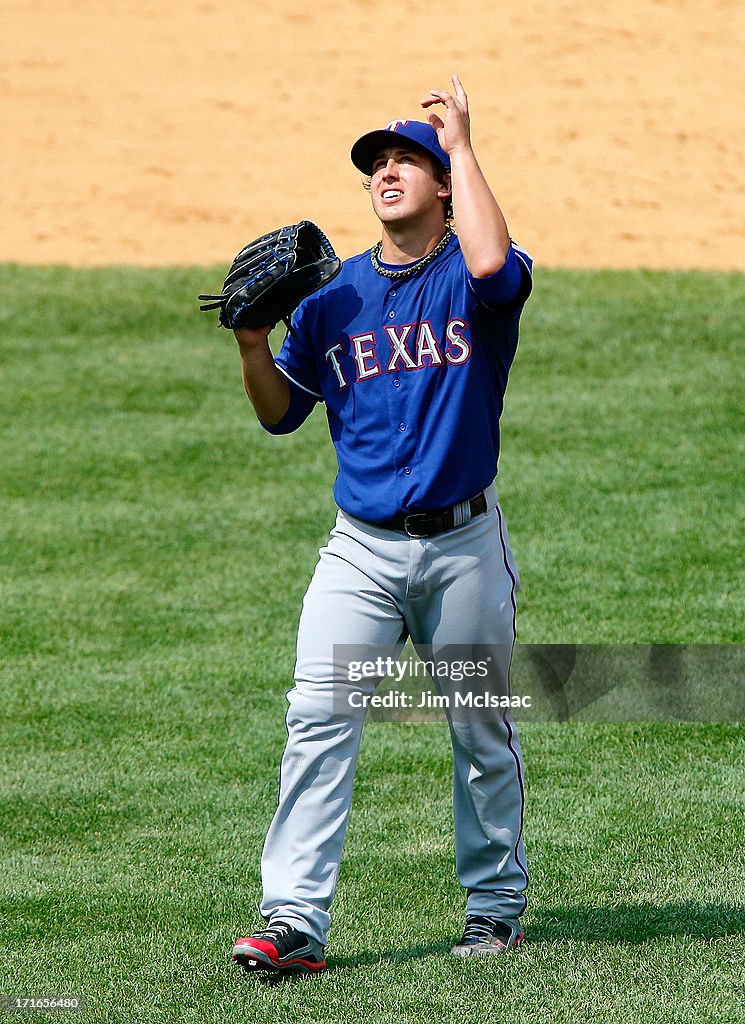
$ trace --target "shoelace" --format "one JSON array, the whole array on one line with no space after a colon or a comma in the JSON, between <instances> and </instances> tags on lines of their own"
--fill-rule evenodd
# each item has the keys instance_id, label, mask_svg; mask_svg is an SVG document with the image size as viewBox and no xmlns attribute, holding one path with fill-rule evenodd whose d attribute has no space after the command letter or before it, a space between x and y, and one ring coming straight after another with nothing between
<instances>
[{"instance_id":1,"label":"shoelace","mask_svg":"<svg viewBox=\"0 0 745 1024\"><path fill-rule=\"evenodd\" d=\"M263 929L256 933L259 936L273 940L280 939L290 931L292 926L285 922L279 921L273 924L270 924L267 928Z\"/></svg>"},{"instance_id":2,"label":"shoelace","mask_svg":"<svg viewBox=\"0 0 745 1024\"><path fill-rule=\"evenodd\" d=\"M461 943L476 942L484 940L491 940L495 934L495 921L486 917L478 917L474 916L467 919Z\"/></svg>"}]
</instances>

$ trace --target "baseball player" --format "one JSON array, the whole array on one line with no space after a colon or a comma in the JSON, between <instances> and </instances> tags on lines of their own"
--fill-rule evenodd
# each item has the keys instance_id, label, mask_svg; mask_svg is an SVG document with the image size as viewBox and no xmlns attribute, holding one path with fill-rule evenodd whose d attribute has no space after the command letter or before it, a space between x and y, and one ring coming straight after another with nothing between
<instances>
[{"instance_id":1,"label":"baseball player","mask_svg":"<svg viewBox=\"0 0 745 1024\"><path fill-rule=\"evenodd\" d=\"M511 241L503 215L482 173L471 145L467 95L456 75L452 92L433 89L421 107L443 106L442 117L430 112L427 121L399 120L361 137L351 150L352 163L368 177L372 206L382 226L381 240L367 252L345 261L338 278L301 303L278 357L271 356L267 329L236 329L245 389L265 430L279 435L299 428L317 402L324 402L339 466L333 494L340 509L304 599L298 632L294 687L288 692L287 744L281 764L278 806L266 838L262 859L264 928L234 944L234 959L249 970L321 972L361 736L362 716L339 702L334 646L357 645L396 657L408 636L415 645L492 645L494 683L505 689L515 631L515 603L519 582L495 485L503 398L518 339L518 321L531 288L531 257ZM451 952L457 956L501 954L520 945L527 878L523 836L522 753L508 711L449 723L454 765L454 813L457 877L467 893L465 931ZM451 208L458 234L450 228Z\"/></svg>"}]
</instances>

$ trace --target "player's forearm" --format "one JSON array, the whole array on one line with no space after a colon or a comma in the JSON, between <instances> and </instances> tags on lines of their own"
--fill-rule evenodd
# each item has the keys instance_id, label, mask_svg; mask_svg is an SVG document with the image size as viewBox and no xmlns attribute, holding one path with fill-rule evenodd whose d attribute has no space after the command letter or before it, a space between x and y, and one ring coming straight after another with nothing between
<instances>
[{"instance_id":1,"label":"player's forearm","mask_svg":"<svg viewBox=\"0 0 745 1024\"><path fill-rule=\"evenodd\" d=\"M504 216L483 174L471 146L451 151L452 194L454 218L460 244L466 264L473 277L487 277L497 272L504 265L510 246L510 236Z\"/></svg>"},{"instance_id":2,"label":"player's forearm","mask_svg":"<svg viewBox=\"0 0 745 1024\"><path fill-rule=\"evenodd\" d=\"M277 368L267 340L259 344L242 345L239 338L239 347L241 356L243 384L247 395L253 406L259 419L268 426L276 425L286 414L290 405L290 391L288 381Z\"/></svg>"}]
</instances>

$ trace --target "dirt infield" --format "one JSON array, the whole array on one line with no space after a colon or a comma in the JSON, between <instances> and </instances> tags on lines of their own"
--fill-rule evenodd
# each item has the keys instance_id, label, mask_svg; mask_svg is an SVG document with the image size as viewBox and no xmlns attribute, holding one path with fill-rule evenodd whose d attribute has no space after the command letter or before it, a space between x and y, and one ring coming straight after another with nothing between
<instances>
[{"instance_id":1,"label":"dirt infield","mask_svg":"<svg viewBox=\"0 0 745 1024\"><path fill-rule=\"evenodd\" d=\"M275 4L198 0L3 0L0 81L4 108L0 261L85 264L225 263L249 237L304 216L321 223L343 257L370 245L378 229L347 153L355 137L396 117L421 117L417 101L433 86L446 87L456 69L470 94L476 150L507 214L513 235L545 265L745 268L745 135L735 110L745 92L745 7L736 0L542 0L512 5L465 2L434 10L419 0L334 0L312 7L304 0Z\"/></svg>"}]
</instances>

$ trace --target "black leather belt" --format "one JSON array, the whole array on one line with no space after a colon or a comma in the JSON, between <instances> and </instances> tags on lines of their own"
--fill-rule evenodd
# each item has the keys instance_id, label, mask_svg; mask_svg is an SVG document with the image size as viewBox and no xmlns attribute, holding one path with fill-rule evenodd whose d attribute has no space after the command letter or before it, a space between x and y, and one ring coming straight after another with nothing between
<instances>
[{"instance_id":1,"label":"black leather belt","mask_svg":"<svg viewBox=\"0 0 745 1024\"><path fill-rule=\"evenodd\" d=\"M486 511L487 507L487 501L484 492L470 499L470 518L456 523L455 514L456 506L438 512L401 514L388 520L374 524L379 528L404 531L412 538L424 538L450 530Z\"/></svg>"}]
</instances>

